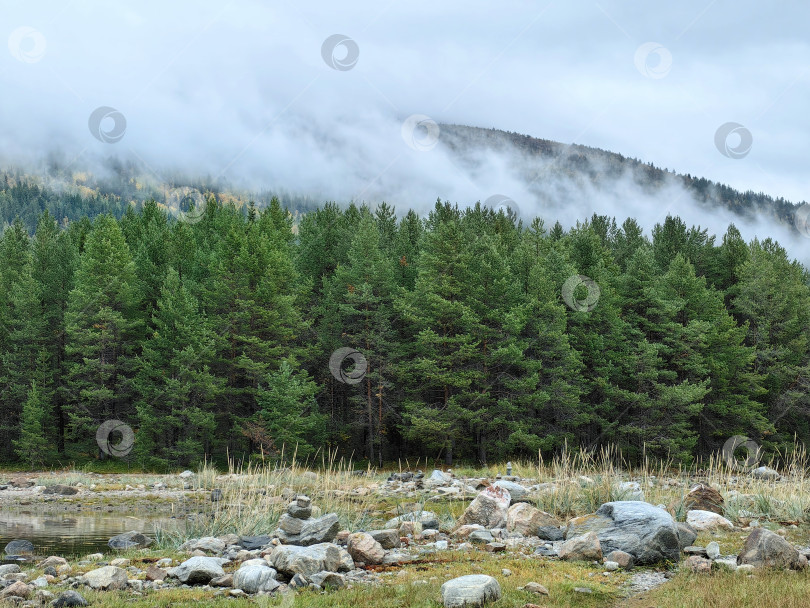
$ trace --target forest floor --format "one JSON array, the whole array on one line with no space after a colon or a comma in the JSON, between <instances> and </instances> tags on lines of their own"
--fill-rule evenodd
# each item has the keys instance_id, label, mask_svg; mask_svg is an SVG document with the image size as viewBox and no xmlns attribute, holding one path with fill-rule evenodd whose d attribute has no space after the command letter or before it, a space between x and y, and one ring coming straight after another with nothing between
<instances>
[{"instance_id":1,"label":"forest floor","mask_svg":"<svg viewBox=\"0 0 810 608\"><path fill-rule=\"evenodd\" d=\"M437 491L437 486L414 480L388 481L391 472L354 471L351 465L332 462L309 470L293 466L281 470L258 467L223 472L204 466L191 476L139 474L98 474L79 471L36 473L0 472L0 482L34 486L0 489L0 510L34 507L64 511L152 511L185 515L177 528L156 531L157 542L149 548L106 556L100 561L65 555L72 567L71 578L97 567L116 556L129 559L136 570L167 556L178 563L189 556L177 548L184 540L206 536L271 534L291 497L307 493L321 513L338 513L342 529L353 531L381 528L388 518L422 508L438 515L441 531L449 531L476 494L465 491L451 497ZM448 579L467 574L489 574L498 580L504 597L492 606L507 608L527 606L601 608L624 606L632 608L704 608L712 606L766 608L807 606L810 595L810 571L757 571L752 574L719 570L697 575L676 564L607 572L598 562L567 562L535 555L531 546L512 546L497 554L479 549L458 552L451 543L451 551L421 551L415 562L384 567L368 566L369 584L352 584L347 588L326 592L303 590L290 595L237 598L211 594L211 589L178 587L121 591L93 591L83 587L78 589L92 606L255 606L383 608L414 606L441 607L440 586ZM723 555L738 554L753 524L781 532L793 546L810 546L810 499L801 467L787 466L781 479L762 480L712 464L700 470L634 469L613 465L610 458L581 457L545 464L515 463L512 474L531 490L525 499L562 520L593 512L606 501L631 499L635 481L649 503L665 505L677 520L684 520L683 497L696 482L714 486L725 498L725 514L735 528L700 532L695 545L718 541ZM458 468L452 475L468 487L504 474L505 465L486 468ZM79 489L75 495L44 494L42 488L59 484ZM42 576L42 569L33 562L20 565L28 580ZM538 595L521 588L531 581L544 585L550 594ZM56 594L68 587L55 580L47 589ZM222 490L222 500L211 501L211 491ZM235 565L225 565L226 572L235 570Z\"/></svg>"}]
</instances>

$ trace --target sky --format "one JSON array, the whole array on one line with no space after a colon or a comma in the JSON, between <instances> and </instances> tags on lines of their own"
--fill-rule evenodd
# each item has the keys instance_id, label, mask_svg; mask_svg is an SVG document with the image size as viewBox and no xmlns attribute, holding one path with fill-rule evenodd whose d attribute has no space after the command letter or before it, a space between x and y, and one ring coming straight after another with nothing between
<instances>
[{"instance_id":1,"label":"sky","mask_svg":"<svg viewBox=\"0 0 810 608\"><path fill-rule=\"evenodd\" d=\"M452 123L496 128L563 142L599 147L673 170L799 202L810 198L810 114L806 111L810 82L810 3L795 1L772 3L734 0L629 3L616 0L461 2L455 0L394 2L175 1L18 1L0 1L5 49L0 46L0 163L20 165L57 153L70 168L85 169L108 157L138 160L157 178L169 170L179 170L255 189L288 189L336 200L389 200L401 207L427 208L438 197L467 205L500 193L537 212L505 159L491 158L483 171L470 176L443 150L433 124ZM726 218L707 218L676 194L667 205L626 192L624 183L608 197L590 204L580 191L570 209L642 216L649 224L666 208L721 231ZM767 236L768 223L749 226L746 236Z\"/></svg>"}]
</instances>

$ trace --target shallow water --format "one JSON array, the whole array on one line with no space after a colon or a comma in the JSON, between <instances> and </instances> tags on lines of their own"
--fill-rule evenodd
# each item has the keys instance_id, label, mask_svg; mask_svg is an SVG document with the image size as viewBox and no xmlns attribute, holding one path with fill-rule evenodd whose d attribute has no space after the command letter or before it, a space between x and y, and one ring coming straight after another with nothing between
<instances>
[{"instance_id":1,"label":"shallow water","mask_svg":"<svg viewBox=\"0 0 810 608\"><path fill-rule=\"evenodd\" d=\"M2 553L7 543L15 539L29 539L35 546L34 556L58 555L63 556L80 556L97 552L106 553L110 551L107 542L113 536L132 530L152 534L156 523L168 524L174 520L167 517L151 514L95 513L60 513L44 511L10 510L4 509L0 513L0 562L5 557Z\"/></svg>"}]
</instances>

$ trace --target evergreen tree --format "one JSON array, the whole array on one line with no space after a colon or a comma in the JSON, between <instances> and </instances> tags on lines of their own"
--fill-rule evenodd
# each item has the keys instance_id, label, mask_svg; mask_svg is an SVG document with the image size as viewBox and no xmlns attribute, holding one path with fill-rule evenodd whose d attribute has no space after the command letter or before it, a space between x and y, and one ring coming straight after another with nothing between
<instances>
[{"instance_id":1,"label":"evergreen tree","mask_svg":"<svg viewBox=\"0 0 810 608\"><path fill-rule=\"evenodd\" d=\"M103 214L95 220L92 230L87 236L79 267L76 272L74 288L70 291L65 319L67 339L65 369L67 382L64 388L71 434L76 447L89 451L94 450L96 426L107 419L121 419L125 421L133 415L130 386L136 345L132 338L138 330L138 306L135 270L129 248L115 219Z\"/></svg>"}]
</instances>

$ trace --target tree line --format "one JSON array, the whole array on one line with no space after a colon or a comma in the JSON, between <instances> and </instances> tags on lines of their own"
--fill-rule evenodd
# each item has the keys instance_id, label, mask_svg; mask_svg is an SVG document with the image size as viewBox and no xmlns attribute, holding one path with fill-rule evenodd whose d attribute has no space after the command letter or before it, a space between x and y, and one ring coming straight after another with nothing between
<instances>
[{"instance_id":1,"label":"tree line","mask_svg":"<svg viewBox=\"0 0 810 608\"><path fill-rule=\"evenodd\" d=\"M325 448L376 463L413 457L474 462L554 455L567 448L618 446L629 459L670 458L685 464L718 451L733 434L748 436L770 452L810 438L810 274L771 239L746 243L732 224L720 239L671 216L646 235L637 222L596 215L568 230L477 205L465 209L439 200L425 217L411 211L399 216L391 206L324 205L297 220L276 198L267 206L238 208L211 198L195 222L178 221L152 200L117 217L107 213L63 224L44 211L32 236L18 219L0 237L0 460L40 467L101 457L95 431L104 420L121 420L135 431L135 443L126 460L156 470L230 458L276 457L284 450L304 459ZM361 355L335 361L347 348Z\"/></svg>"}]
</instances>

